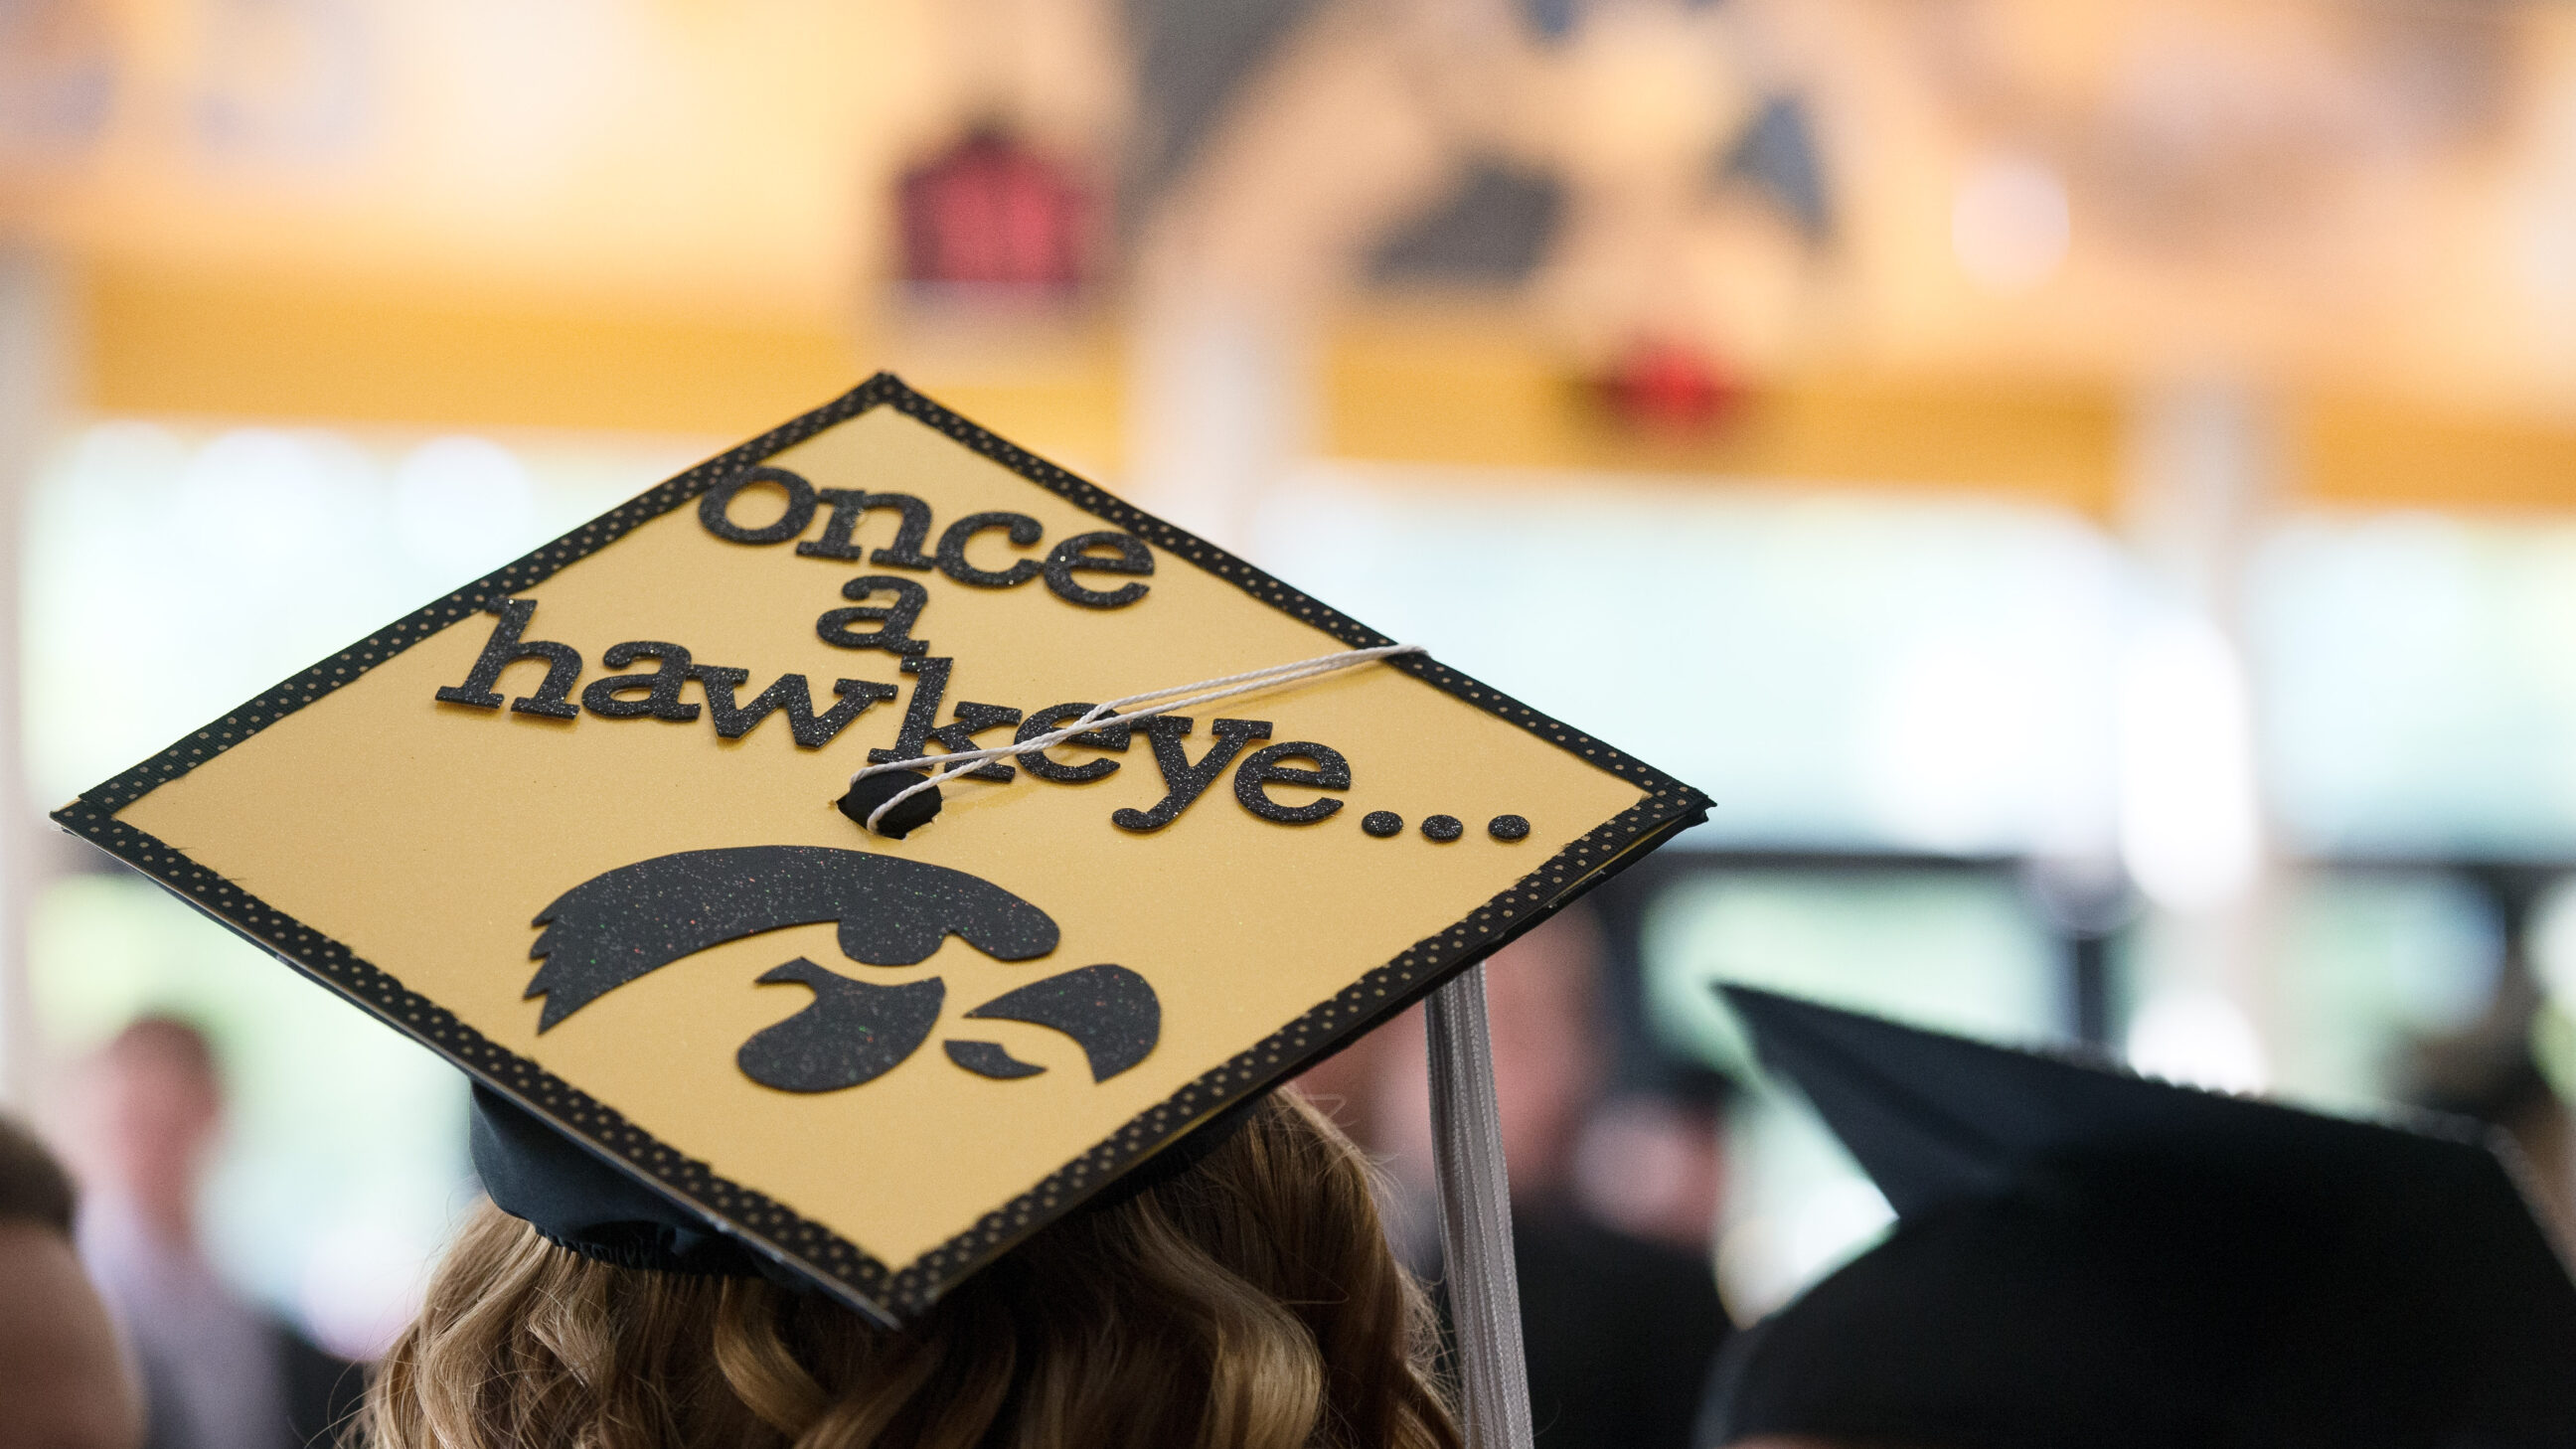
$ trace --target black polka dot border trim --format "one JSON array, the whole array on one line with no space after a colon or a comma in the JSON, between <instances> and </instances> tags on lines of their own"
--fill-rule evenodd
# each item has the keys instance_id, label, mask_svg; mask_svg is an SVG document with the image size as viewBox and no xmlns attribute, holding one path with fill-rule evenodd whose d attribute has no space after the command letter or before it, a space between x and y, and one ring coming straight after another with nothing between
<instances>
[{"instance_id":1,"label":"black polka dot border trim","mask_svg":"<svg viewBox=\"0 0 2576 1449\"><path fill-rule=\"evenodd\" d=\"M1711 802L1691 787L1424 655L1393 656L1385 663L1589 762L1639 790L1637 802L1572 843L1454 925L1423 940L1142 1114L971 1228L906 1265L885 1264L837 1233L657 1140L607 1105L493 1041L334 940L203 867L179 849L114 817L127 806L449 626L472 619L489 603L529 589L650 520L694 502L783 450L880 405L895 408L1075 505L1357 649L1395 642L1216 547L999 438L881 373L831 403L691 468L279 684L52 814L56 823L151 877L199 911L626 1166L639 1176L723 1222L743 1242L801 1271L855 1311L888 1324L915 1318L952 1286L1205 1117L1276 1084L1290 1069L1394 1014L1704 816Z\"/></svg>"}]
</instances>

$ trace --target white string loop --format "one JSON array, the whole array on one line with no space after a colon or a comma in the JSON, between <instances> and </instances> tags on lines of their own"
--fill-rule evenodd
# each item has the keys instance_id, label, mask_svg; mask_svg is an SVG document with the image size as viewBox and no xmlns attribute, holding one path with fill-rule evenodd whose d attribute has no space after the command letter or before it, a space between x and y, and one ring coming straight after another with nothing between
<instances>
[{"instance_id":1,"label":"white string loop","mask_svg":"<svg viewBox=\"0 0 2576 1449\"><path fill-rule=\"evenodd\" d=\"M1389 657L1428 652L1421 644L1401 644L1346 651L1132 695L1094 705L1070 725L1002 747L928 755L864 766L848 778L852 786L871 775L929 767L933 773L887 799L872 810L864 824L871 834L878 833L878 820L899 803L984 763L1061 745L1106 721L1130 722L1285 684L1295 683Z\"/></svg>"}]
</instances>

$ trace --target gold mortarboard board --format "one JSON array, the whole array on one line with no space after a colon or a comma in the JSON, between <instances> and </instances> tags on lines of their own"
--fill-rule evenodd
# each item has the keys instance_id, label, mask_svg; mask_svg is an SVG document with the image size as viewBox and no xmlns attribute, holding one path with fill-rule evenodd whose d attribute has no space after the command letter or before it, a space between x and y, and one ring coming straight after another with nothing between
<instances>
[{"instance_id":1,"label":"gold mortarboard board","mask_svg":"<svg viewBox=\"0 0 2576 1449\"><path fill-rule=\"evenodd\" d=\"M522 559L395 622L84 795L53 817L748 1245L879 1318L900 1319L1201 1121L1335 1050L1702 815L1697 791L1396 642L879 376L840 399L654 488ZM943 781L929 825L921 758L1006 749Z\"/></svg>"}]
</instances>

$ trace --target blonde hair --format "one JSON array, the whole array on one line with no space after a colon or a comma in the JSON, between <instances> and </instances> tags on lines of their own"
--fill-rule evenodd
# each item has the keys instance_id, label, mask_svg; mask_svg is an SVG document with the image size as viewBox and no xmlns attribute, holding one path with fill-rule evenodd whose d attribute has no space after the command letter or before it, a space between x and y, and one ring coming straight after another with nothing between
<instances>
[{"instance_id":1,"label":"blonde hair","mask_svg":"<svg viewBox=\"0 0 2576 1449\"><path fill-rule=\"evenodd\" d=\"M465 1228L436 1275L419 1318L400 1336L371 1383L359 1441L378 1449L1067 1449L1083 1446L1187 1446L1191 1449L1458 1449L1458 1432L1428 1369L1435 1339L1422 1292L1388 1252L1358 1149L1292 1091L1256 1104L1243 1128L1192 1167L1119 1202L1062 1219L960 1285L910 1327L885 1331L821 1297L797 1295L762 1280L687 1276L609 1266L557 1246L487 1204Z\"/></svg>"}]
</instances>

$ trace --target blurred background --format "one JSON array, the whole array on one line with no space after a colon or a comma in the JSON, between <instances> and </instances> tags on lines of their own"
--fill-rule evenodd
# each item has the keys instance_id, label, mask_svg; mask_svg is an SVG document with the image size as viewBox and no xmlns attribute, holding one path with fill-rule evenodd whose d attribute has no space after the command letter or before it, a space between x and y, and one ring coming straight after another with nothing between
<instances>
[{"instance_id":1,"label":"blurred background","mask_svg":"<svg viewBox=\"0 0 2576 1449\"><path fill-rule=\"evenodd\" d=\"M192 1165L194 1251L228 1292L348 1358L382 1347L470 1187L455 1075L41 824L40 813L292 671L700 458L890 367L934 397L1713 794L1712 821L1495 966L1515 1160L1547 1214L1675 1255L1746 1321L1870 1240L1887 1210L1796 1103L1759 1081L1707 983L1751 980L2001 1040L2092 1043L2166 1076L2363 1112L2438 1105L2509 1127L2562 1215L2576 1190L2561 1096L2576 1086L2576 11L2503 0L0 0L0 600L18 656L1 681L0 1080L112 1186L120 1035L137 1019L188 1024L209 1040L223 1102ZM1397 1198L1421 1178L1418 1070L1405 1043L1335 1061L1308 1084L1389 1160Z\"/></svg>"}]
</instances>

